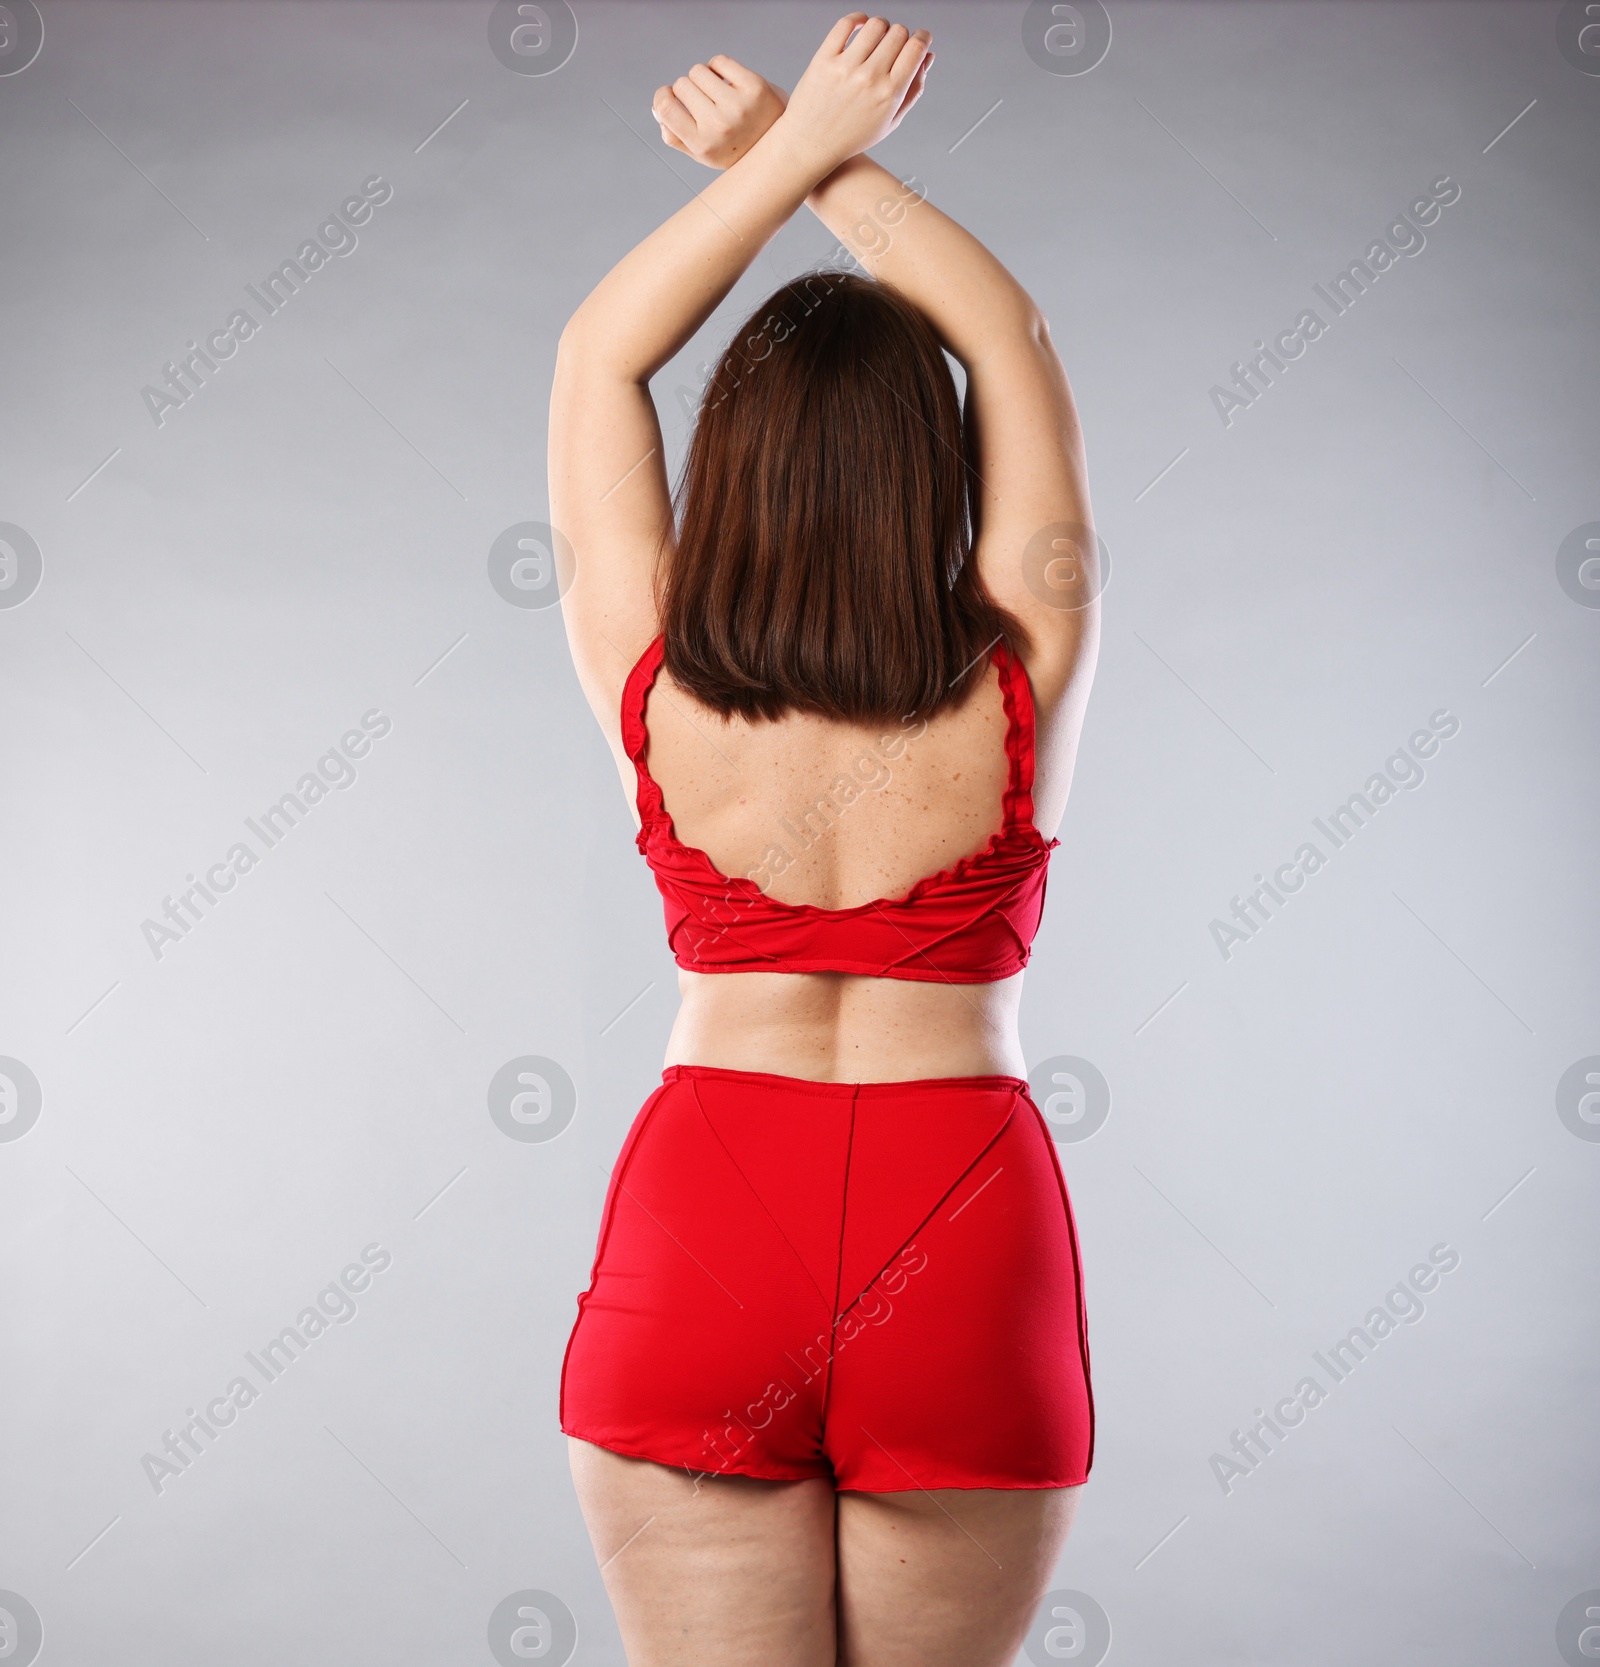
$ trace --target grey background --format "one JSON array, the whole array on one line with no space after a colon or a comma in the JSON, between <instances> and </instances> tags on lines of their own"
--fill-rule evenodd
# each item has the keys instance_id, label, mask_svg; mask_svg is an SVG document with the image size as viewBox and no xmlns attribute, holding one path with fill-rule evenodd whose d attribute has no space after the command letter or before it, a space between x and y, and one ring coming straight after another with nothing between
<instances>
[{"instance_id":1,"label":"grey background","mask_svg":"<svg viewBox=\"0 0 1600 1667\"><path fill-rule=\"evenodd\" d=\"M0 1579L43 1617L42 1663L488 1662L490 1613L529 1587L571 1606L580 1663L622 1661L555 1424L559 1369L615 1149L656 1075L675 1000L655 893L552 610L510 607L488 582L488 548L509 525L548 516L542 465L549 376L560 325L604 269L710 177L656 141L652 89L719 49L790 85L836 14L829 4L581 4L577 50L556 74L515 75L489 51L487 3L48 4L38 60L0 83L6 326L0 510L42 549L38 592L1 614L0 1045L42 1083L38 1124L0 1149L4 1430ZM924 103L877 154L986 239L1046 309L1084 414L1097 522L1114 561L1100 671L1022 1015L1027 1057L1084 1056L1111 1084L1110 1118L1062 1154L1083 1237L1099 1427L1097 1463L1056 1581L1104 1606L1114 1663L1558 1663L1557 1614L1597 1585L1596 1145L1562 1125L1554 1089L1574 1061L1597 1052L1595 723L1600 617L1557 582L1560 541L1597 517L1595 294L1600 81L1561 56L1557 4L1114 4L1111 50L1089 74L1049 74L1024 51L1022 5L924 4L940 58ZM158 429L139 393L373 173L395 191L338 259ZM1463 192L1405 259L1229 427L1208 390L1443 173ZM1207 925L1443 706L1461 732L1255 939L1224 962ZM340 1322L158 1496L140 1460L375 1240L394 1258ZM1443 1240L1461 1264L1259 1469L1223 1493L1209 1460ZM140 926L375 706L394 723L336 791L158 961ZM674 468L687 432L679 398L744 309L834 245L802 214L656 386ZM550 1142L510 1139L488 1112L489 1080L522 1054L560 1061L578 1091L572 1124Z\"/></svg>"}]
</instances>

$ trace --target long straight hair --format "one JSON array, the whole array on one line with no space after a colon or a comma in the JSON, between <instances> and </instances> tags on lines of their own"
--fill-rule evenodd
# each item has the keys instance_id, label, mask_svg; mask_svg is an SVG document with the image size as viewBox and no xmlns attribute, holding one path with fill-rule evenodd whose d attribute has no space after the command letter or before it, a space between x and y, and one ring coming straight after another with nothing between
<instances>
[{"instance_id":1,"label":"long straight hair","mask_svg":"<svg viewBox=\"0 0 1600 1667\"><path fill-rule=\"evenodd\" d=\"M666 669L680 686L721 714L771 719L793 708L860 722L930 714L965 697L978 679L964 676L999 638L1026 647L1025 630L986 591L971 555L976 523L972 463L951 370L929 321L890 285L839 272L816 272L781 286L739 329L706 385L675 497L678 543L657 576Z\"/></svg>"}]
</instances>

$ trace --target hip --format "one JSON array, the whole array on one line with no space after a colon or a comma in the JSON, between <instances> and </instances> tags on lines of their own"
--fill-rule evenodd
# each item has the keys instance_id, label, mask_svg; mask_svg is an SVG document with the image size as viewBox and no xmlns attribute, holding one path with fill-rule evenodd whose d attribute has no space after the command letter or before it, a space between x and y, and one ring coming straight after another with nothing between
<instances>
[{"instance_id":1,"label":"hip","mask_svg":"<svg viewBox=\"0 0 1600 1667\"><path fill-rule=\"evenodd\" d=\"M1084 1480L1093 1454L1093 1414L1085 1308L1075 1221L1053 1141L1023 1079L1005 1073L849 1083L694 1065L670 1066L631 1126L612 1175L591 1275L563 1364L562 1425L570 1435L660 1463L778 1478L831 1474L837 1487L889 1492L907 1487L1069 1486Z\"/></svg>"},{"instance_id":2,"label":"hip","mask_svg":"<svg viewBox=\"0 0 1600 1667\"><path fill-rule=\"evenodd\" d=\"M1024 1078L1005 1072L846 1082L695 1064L665 1067L661 1083L636 1114L613 1167L592 1269L652 1259L691 1247L691 1260L725 1291L742 1285L762 1259L751 1252L776 1230L784 1261L797 1258L817 1294L858 1295L906 1245L946 1234L958 1219L964 1279L1021 1290L1037 1282L1042 1266L1057 1266L1076 1287L1077 1228L1056 1144ZM630 1252L613 1240L619 1211L642 1211L649 1228Z\"/></svg>"}]
</instances>

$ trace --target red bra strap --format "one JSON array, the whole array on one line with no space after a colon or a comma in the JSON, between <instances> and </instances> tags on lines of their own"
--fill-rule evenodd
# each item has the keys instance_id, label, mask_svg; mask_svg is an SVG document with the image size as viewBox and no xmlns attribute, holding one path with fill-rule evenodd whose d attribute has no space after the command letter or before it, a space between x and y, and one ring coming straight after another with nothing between
<instances>
[{"instance_id":1,"label":"red bra strap","mask_svg":"<svg viewBox=\"0 0 1600 1667\"><path fill-rule=\"evenodd\" d=\"M1032 824L1035 765L1035 710L1029 678L1020 660L1003 642L996 645L1003 701L1008 723L1005 745L1009 765L1008 784L1003 797L1004 827ZM658 635L647 647L627 677L621 701L621 731L625 750L635 766L637 781L636 802L644 828L665 817L664 798L645 761L649 738L644 719L646 700L664 658L664 638Z\"/></svg>"},{"instance_id":2,"label":"red bra strap","mask_svg":"<svg viewBox=\"0 0 1600 1667\"><path fill-rule=\"evenodd\" d=\"M1032 823L1036 736L1035 711L1031 687L1025 666L1003 641L996 649L1008 727L1005 746L1009 762L1009 783L1003 799L1003 819L1005 828Z\"/></svg>"},{"instance_id":3,"label":"red bra strap","mask_svg":"<svg viewBox=\"0 0 1600 1667\"><path fill-rule=\"evenodd\" d=\"M644 719L645 703L664 656L664 638L658 635L644 651L630 672L624 687L621 703L621 730L624 747L636 770L637 782L636 802L643 827L647 828L665 815L663 795L659 786L650 775L645 760L649 738Z\"/></svg>"}]
</instances>

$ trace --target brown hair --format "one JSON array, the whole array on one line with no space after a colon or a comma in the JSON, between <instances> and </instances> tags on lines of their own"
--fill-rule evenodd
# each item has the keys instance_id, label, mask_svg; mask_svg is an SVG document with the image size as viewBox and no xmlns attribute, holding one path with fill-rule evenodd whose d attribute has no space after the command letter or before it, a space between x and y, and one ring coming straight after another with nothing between
<instances>
[{"instance_id":1,"label":"brown hair","mask_svg":"<svg viewBox=\"0 0 1600 1667\"><path fill-rule=\"evenodd\" d=\"M816 272L786 284L751 314L725 352L705 388L675 497L678 544L657 578L665 663L677 684L720 713L773 719L792 707L855 722L925 715L962 699L977 683L963 676L999 637L1025 647L1022 625L987 594L971 555L976 518L972 464L950 367L929 321L892 286L841 272Z\"/></svg>"}]
</instances>

